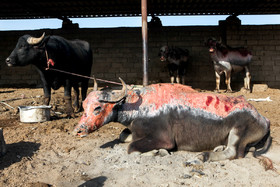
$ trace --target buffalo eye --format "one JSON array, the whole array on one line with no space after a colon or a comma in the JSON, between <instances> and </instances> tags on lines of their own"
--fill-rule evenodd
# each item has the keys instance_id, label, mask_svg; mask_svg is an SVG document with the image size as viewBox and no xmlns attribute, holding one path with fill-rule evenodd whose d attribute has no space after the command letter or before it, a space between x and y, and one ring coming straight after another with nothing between
<instances>
[{"instance_id":1,"label":"buffalo eye","mask_svg":"<svg viewBox=\"0 0 280 187\"><path fill-rule=\"evenodd\" d=\"M93 112L95 114L93 115L98 115L100 113L101 109L101 107L99 106L95 108Z\"/></svg>"},{"instance_id":2,"label":"buffalo eye","mask_svg":"<svg viewBox=\"0 0 280 187\"><path fill-rule=\"evenodd\" d=\"M24 44L20 44L19 47L20 49L28 47Z\"/></svg>"}]
</instances>

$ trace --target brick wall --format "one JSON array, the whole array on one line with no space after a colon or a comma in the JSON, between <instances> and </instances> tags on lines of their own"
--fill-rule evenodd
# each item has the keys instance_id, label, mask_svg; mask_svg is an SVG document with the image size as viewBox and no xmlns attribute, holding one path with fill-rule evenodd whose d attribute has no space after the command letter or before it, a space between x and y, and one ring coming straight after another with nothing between
<instances>
[{"instance_id":1,"label":"brick wall","mask_svg":"<svg viewBox=\"0 0 280 187\"><path fill-rule=\"evenodd\" d=\"M142 84L142 43L141 28L108 28L104 29L82 29L64 30L60 29L52 30L48 29L31 31L24 31L0 32L0 86L32 86L41 87L40 77L33 66L19 67L7 67L5 63L5 59L15 47L18 37L25 34L29 34L38 36L44 32L48 35L60 35L68 39L73 39L78 38L90 42L93 50L93 62L92 73L96 78L118 81L118 77L122 77L128 84ZM149 30L148 36L149 38L148 46L149 64L149 82L169 82L169 77L165 63L159 61L158 52L160 47L168 43L171 46L176 46L190 50L191 59L188 68L186 78L186 83L196 88L209 89L214 89L215 85L215 79L213 65L209 57L208 51L204 44L208 37L213 36L219 39L221 31L219 26L194 26L190 27L164 27L159 30ZM226 33L227 39L227 44L231 46L244 46L253 51L253 61L250 67L252 76L252 83L266 83L271 87L280 88L280 25L266 25L262 26L241 26L237 29L227 29ZM243 74L235 74L232 79L232 85L233 89L238 89L243 83ZM226 85L222 85L223 90Z\"/></svg>"}]
</instances>

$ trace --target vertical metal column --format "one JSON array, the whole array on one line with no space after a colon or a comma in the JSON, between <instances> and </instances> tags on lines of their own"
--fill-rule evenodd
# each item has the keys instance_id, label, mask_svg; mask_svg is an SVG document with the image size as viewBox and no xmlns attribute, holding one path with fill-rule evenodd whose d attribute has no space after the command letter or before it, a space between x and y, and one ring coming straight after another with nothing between
<instances>
[{"instance_id":1,"label":"vertical metal column","mask_svg":"<svg viewBox=\"0 0 280 187\"><path fill-rule=\"evenodd\" d=\"M147 43L148 39L147 22L147 0L141 0L141 5L142 23L142 39L143 57L143 86L147 86L148 84L148 47Z\"/></svg>"}]
</instances>

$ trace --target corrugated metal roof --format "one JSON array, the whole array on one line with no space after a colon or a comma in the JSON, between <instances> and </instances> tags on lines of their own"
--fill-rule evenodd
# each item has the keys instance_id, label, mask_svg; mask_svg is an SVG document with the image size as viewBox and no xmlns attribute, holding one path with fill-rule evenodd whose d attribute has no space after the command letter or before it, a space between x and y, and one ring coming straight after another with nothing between
<instances>
[{"instance_id":1,"label":"corrugated metal roof","mask_svg":"<svg viewBox=\"0 0 280 187\"><path fill-rule=\"evenodd\" d=\"M0 3L0 19L24 19L47 18L72 18L95 17L122 17L141 16L141 0L101 0L103 1L95 0L31 0L20 1L12 0L2 0ZM241 15L260 14L258 15L269 14L280 14L280 4L278 0L148 0L148 14L161 15L229 15L234 14Z\"/></svg>"}]
</instances>

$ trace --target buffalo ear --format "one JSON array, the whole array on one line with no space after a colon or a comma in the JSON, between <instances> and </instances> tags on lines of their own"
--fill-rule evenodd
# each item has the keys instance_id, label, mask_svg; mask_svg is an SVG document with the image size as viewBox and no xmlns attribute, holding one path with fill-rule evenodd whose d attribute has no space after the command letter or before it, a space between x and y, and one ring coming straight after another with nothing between
<instances>
[{"instance_id":1,"label":"buffalo ear","mask_svg":"<svg viewBox=\"0 0 280 187\"><path fill-rule=\"evenodd\" d=\"M206 39L204 43L205 45L205 46L209 47L210 44L213 40L213 38L212 37L208 38L207 41Z\"/></svg>"}]
</instances>

